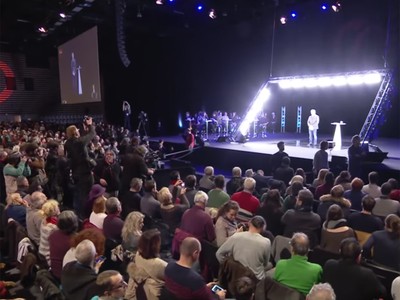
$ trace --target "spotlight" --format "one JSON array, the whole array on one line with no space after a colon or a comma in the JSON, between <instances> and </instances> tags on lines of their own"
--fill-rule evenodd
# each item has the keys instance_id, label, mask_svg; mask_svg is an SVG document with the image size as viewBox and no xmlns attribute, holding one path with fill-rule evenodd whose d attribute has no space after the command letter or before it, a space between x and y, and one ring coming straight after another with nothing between
<instances>
[{"instance_id":1,"label":"spotlight","mask_svg":"<svg viewBox=\"0 0 400 300\"><path fill-rule=\"evenodd\" d=\"M38 28L38 31L42 33L46 33L47 31L48 30L44 27L42 26Z\"/></svg>"},{"instance_id":2,"label":"spotlight","mask_svg":"<svg viewBox=\"0 0 400 300\"><path fill-rule=\"evenodd\" d=\"M215 19L217 17L215 9L211 9L209 13L209 17L212 19Z\"/></svg>"},{"instance_id":3,"label":"spotlight","mask_svg":"<svg viewBox=\"0 0 400 300\"><path fill-rule=\"evenodd\" d=\"M325 4L324 3L321 7L322 10L327 10L328 6Z\"/></svg>"},{"instance_id":4,"label":"spotlight","mask_svg":"<svg viewBox=\"0 0 400 300\"><path fill-rule=\"evenodd\" d=\"M164 4L163 0L156 0L156 4L159 5L163 5Z\"/></svg>"},{"instance_id":5,"label":"spotlight","mask_svg":"<svg viewBox=\"0 0 400 300\"><path fill-rule=\"evenodd\" d=\"M286 17L282 16L280 19L281 24L283 25L287 23L287 21Z\"/></svg>"},{"instance_id":6,"label":"spotlight","mask_svg":"<svg viewBox=\"0 0 400 300\"><path fill-rule=\"evenodd\" d=\"M341 4L338 0L336 3L331 6L333 11L337 13L338 12L341 10Z\"/></svg>"},{"instance_id":7,"label":"spotlight","mask_svg":"<svg viewBox=\"0 0 400 300\"><path fill-rule=\"evenodd\" d=\"M297 15L296 12L292 11L294 12L291 12L291 16L292 18L296 18Z\"/></svg>"},{"instance_id":8,"label":"spotlight","mask_svg":"<svg viewBox=\"0 0 400 300\"><path fill-rule=\"evenodd\" d=\"M66 18L66 14L64 13L59 13L59 16L64 19Z\"/></svg>"},{"instance_id":9,"label":"spotlight","mask_svg":"<svg viewBox=\"0 0 400 300\"><path fill-rule=\"evenodd\" d=\"M202 11L203 10L203 6L202 5L198 5L197 8L198 11Z\"/></svg>"}]
</instances>

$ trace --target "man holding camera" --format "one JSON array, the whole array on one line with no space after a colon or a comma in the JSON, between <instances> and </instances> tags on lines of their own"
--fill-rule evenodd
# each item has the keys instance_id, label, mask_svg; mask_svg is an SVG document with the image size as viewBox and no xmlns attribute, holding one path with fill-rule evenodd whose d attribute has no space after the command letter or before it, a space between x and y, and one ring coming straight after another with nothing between
<instances>
[{"instance_id":1,"label":"man holding camera","mask_svg":"<svg viewBox=\"0 0 400 300\"><path fill-rule=\"evenodd\" d=\"M81 136L78 128L74 125L69 126L66 130L67 140L65 144L65 148L66 156L69 160L69 164L72 174L72 178L74 185L74 200L73 205L76 212L79 217L83 217L84 212L83 208L91 188L94 182L92 171L94 164L88 154L88 145L95 136L96 134L94 125L91 117L84 117L83 125L87 128L87 135Z\"/></svg>"}]
</instances>

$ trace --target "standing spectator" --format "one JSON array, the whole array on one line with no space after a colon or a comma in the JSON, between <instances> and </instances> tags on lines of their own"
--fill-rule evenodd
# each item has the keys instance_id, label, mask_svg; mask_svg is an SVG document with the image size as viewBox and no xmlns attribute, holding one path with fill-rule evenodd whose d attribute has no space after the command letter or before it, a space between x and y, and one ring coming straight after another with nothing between
<instances>
[{"instance_id":1,"label":"standing spectator","mask_svg":"<svg viewBox=\"0 0 400 300\"><path fill-rule=\"evenodd\" d=\"M324 140L320 142L320 150L317 151L314 156L313 163L313 173L318 176L319 171L322 169L329 169L328 154L326 151L328 148L328 141Z\"/></svg>"},{"instance_id":2,"label":"standing spectator","mask_svg":"<svg viewBox=\"0 0 400 300\"><path fill-rule=\"evenodd\" d=\"M111 150L106 150L104 159L98 161L93 171L94 175L95 182L103 186L107 194L106 197L117 197L120 186L120 178L121 168L117 160L116 161L116 156L115 152Z\"/></svg>"},{"instance_id":3,"label":"standing spectator","mask_svg":"<svg viewBox=\"0 0 400 300\"><path fill-rule=\"evenodd\" d=\"M65 144L65 148L66 156L69 161L74 183L74 201L73 206L79 217L84 217L84 204L86 201L94 181L92 173L92 169L94 164L92 159L91 161L88 154L88 146L89 144L96 134L91 117L85 117L84 122L84 126L86 126L88 130L87 135L81 136L78 128L74 125L69 126L66 130L67 140Z\"/></svg>"},{"instance_id":4,"label":"standing spectator","mask_svg":"<svg viewBox=\"0 0 400 300\"><path fill-rule=\"evenodd\" d=\"M361 300L383 298L386 294L386 290L373 271L360 265L361 257L361 247L357 240L353 238L347 238L340 244L340 251L341 259L339 260L331 259L326 262L323 268L323 282L328 282L333 288L336 294L338 300Z\"/></svg>"},{"instance_id":5,"label":"standing spectator","mask_svg":"<svg viewBox=\"0 0 400 300\"><path fill-rule=\"evenodd\" d=\"M363 186L362 191L367 194L375 198L377 198L381 196L381 189L379 185L378 184L379 179L379 175L377 172L373 171L368 174L368 179L369 183Z\"/></svg>"},{"instance_id":6,"label":"standing spectator","mask_svg":"<svg viewBox=\"0 0 400 300\"><path fill-rule=\"evenodd\" d=\"M225 241L218 250L216 254L217 259L221 264L228 256L232 256L234 260L251 269L257 278L260 280L264 279L270 257L271 243L269 239L262 236L261 232L265 231L266 225L264 218L260 216L254 216L249 222L249 230L244 232L238 232Z\"/></svg>"},{"instance_id":7,"label":"standing spectator","mask_svg":"<svg viewBox=\"0 0 400 300\"><path fill-rule=\"evenodd\" d=\"M205 212L205 208L207 205L208 197L206 193L202 191L196 193L194 200L194 205L191 209L186 210L182 217L180 228L185 232L196 238L201 241L205 240L210 242L214 241L216 237L213 222L209 214Z\"/></svg>"},{"instance_id":8,"label":"standing spectator","mask_svg":"<svg viewBox=\"0 0 400 300\"><path fill-rule=\"evenodd\" d=\"M244 209L248 211L253 214L255 214L257 210L260 206L260 202L253 194L255 187L256 181L252 178L247 178L244 180L243 187L244 187L243 191L234 193L231 197L231 201L232 200L236 201L239 205L241 209Z\"/></svg>"},{"instance_id":9,"label":"standing spectator","mask_svg":"<svg viewBox=\"0 0 400 300\"><path fill-rule=\"evenodd\" d=\"M144 186L144 194L140 201L140 204L141 212L150 217L159 219L161 217L160 212L160 202L156 199L157 191L156 182L153 180L146 180Z\"/></svg>"},{"instance_id":10,"label":"standing spectator","mask_svg":"<svg viewBox=\"0 0 400 300\"><path fill-rule=\"evenodd\" d=\"M228 201L230 200L230 196L225 192L224 193L225 181L225 177L222 175L217 175L215 178L214 182L215 184L215 188L209 191L208 194L208 198L207 207L213 207L218 209L219 208Z\"/></svg>"},{"instance_id":11,"label":"standing spectator","mask_svg":"<svg viewBox=\"0 0 400 300\"><path fill-rule=\"evenodd\" d=\"M186 139L185 137L186 143L186 145L187 149L192 150L194 148L195 144L195 137L193 133L192 134L192 130L193 129L189 128L187 130Z\"/></svg>"},{"instance_id":12,"label":"standing spectator","mask_svg":"<svg viewBox=\"0 0 400 300\"><path fill-rule=\"evenodd\" d=\"M366 156L366 152L364 150L361 146L361 139L359 135L354 135L351 140L352 144L348 149L348 170L353 178L357 177L361 178L365 178L363 176L363 163Z\"/></svg>"},{"instance_id":13,"label":"standing spectator","mask_svg":"<svg viewBox=\"0 0 400 300\"><path fill-rule=\"evenodd\" d=\"M281 165L276 169L274 175L274 179L280 180L284 182L286 185L287 186L294 175L294 171L293 168L290 167L290 158L287 156L286 156L282 158L282 160Z\"/></svg>"},{"instance_id":14,"label":"standing spectator","mask_svg":"<svg viewBox=\"0 0 400 300\"><path fill-rule=\"evenodd\" d=\"M121 233L122 235L122 229L124 225L124 221L120 218L121 208L121 204L117 197L111 197L106 200L106 208L107 216L104 220L103 225L103 231L106 238L116 241L119 244L122 240Z\"/></svg>"},{"instance_id":15,"label":"standing spectator","mask_svg":"<svg viewBox=\"0 0 400 300\"><path fill-rule=\"evenodd\" d=\"M121 196L122 213L121 215L124 220L128 214L134 211L141 211L140 205L141 201L141 196L140 192L142 188L143 182L143 180L139 178L132 178L130 186L130 190L125 193Z\"/></svg>"},{"instance_id":16,"label":"standing spectator","mask_svg":"<svg viewBox=\"0 0 400 300\"><path fill-rule=\"evenodd\" d=\"M361 204L362 200L366 194L362 192L362 188L364 184L362 180L360 178L356 177L351 182L351 189L344 192L344 198L348 199L351 203L351 205L352 209L360 211L361 209Z\"/></svg>"},{"instance_id":17,"label":"standing spectator","mask_svg":"<svg viewBox=\"0 0 400 300\"><path fill-rule=\"evenodd\" d=\"M26 221L28 237L32 240L37 247L40 243L40 231L41 225L43 221L44 215L42 211L42 206L47 200L46 195L40 192L34 192L30 198L30 205L27 209L26 217Z\"/></svg>"},{"instance_id":18,"label":"standing spectator","mask_svg":"<svg viewBox=\"0 0 400 300\"><path fill-rule=\"evenodd\" d=\"M8 163L4 166L3 171L4 178L5 182L5 190L7 195L17 192L17 176L23 176L27 177L31 175L31 170L27 162L27 157L21 157L20 152L14 152L9 155L7 159Z\"/></svg>"},{"instance_id":19,"label":"standing spectator","mask_svg":"<svg viewBox=\"0 0 400 300\"><path fill-rule=\"evenodd\" d=\"M194 199L195 195L198 191L198 189L196 187L197 183L197 179L195 175L189 175L185 178L185 182L186 192L185 194L189 202L191 208L194 204Z\"/></svg>"},{"instance_id":20,"label":"standing spectator","mask_svg":"<svg viewBox=\"0 0 400 300\"><path fill-rule=\"evenodd\" d=\"M241 168L237 167L234 167L232 170L232 178L227 182L226 186L226 190L229 195L232 195L240 189L243 184L242 172Z\"/></svg>"},{"instance_id":21,"label":"standing spectator","mask_svg":"<svg viewBox=\"0 0 400 300\"><path fill-rule=\"evenodd\" d=\"M275 236L282 235L283 231L283 226L281 222L281 219L284 213L283 211L280 194L278 190L272 189L267 192L265 199L261 207L258 209L256 214L262 216L266 221L268 230Z\"/></svg>"},{"instance_id":22,"label":"standing spectator","mask_svg":"<svg viewBox=\"0 0 400 300\"><path fill-rule=\"evenodd\" d=\"M285 145L283 141L279 141L277 144L277 146L279 150L271 156L270 161L271 171L271 175L274 175L276 170L281 164L283 157L287 157L289 156L285 151L284 153L285 147Z\"/></svg>"},{"instance_id":23,"label":"standing spectator","mask_svg":"<svg viewBox=\"0 0 400 300\"><path fill-rule=\"evenodd\" d=\"M305 295L309 292L314 284L321 282L322 272L322 267L317 264L308 262L307 257L309 250L309 240L306 234L298 232L294 234L290 241L292 255L290 259L282 259L277 262L274 274L274 279L284 285L294 289Z\"/></svg>"}]
</instances>

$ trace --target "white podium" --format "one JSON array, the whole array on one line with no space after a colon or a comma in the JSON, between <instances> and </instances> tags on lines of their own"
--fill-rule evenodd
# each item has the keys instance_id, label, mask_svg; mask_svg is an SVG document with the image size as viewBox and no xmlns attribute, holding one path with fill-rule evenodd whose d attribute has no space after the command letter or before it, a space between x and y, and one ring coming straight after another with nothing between
<instances>
[{"instance_id":1,"label":"white podium","mask_svg":"<svg viewBox=\"0 0 400 300\"><path fill-rule=\"evenodd\" d=\"M333 141L335 145L333 149L334 150L341 150L342 144L341 130L341 126L343 126L347 124L342 121L338 122L333 122L330 124L335 125L335 130L334 134Z\"/></svg>"}]
</instances>

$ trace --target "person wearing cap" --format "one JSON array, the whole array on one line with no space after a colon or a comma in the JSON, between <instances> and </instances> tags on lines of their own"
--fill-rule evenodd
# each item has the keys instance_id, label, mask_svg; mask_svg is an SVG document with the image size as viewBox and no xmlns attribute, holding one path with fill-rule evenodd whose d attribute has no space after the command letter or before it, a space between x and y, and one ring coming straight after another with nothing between
<instances>
[{"instance_id":1,"label":"person wearing cap","mask_svg":"<svg viewBox=\"0 0 400 300\"><path fill-rule=\"evenodd\" d=\"M270 257L271 249L271 243L269 239L262 236L261 233L266 229L266 223L263 217L259 216L254 216L249 222L249 227L248 231L238 232L233 235L223 243L216 253L217 260L222 264L228 256L232 256L234 260L240 263L245 267L247 267L252 270L256 277L260 280L264 279L266 275L266 271Z\"/></svg>"},{"instance_id":2,"label":"person wearing cap","mask_svg":"<svg viewBox=\"0 0 400 300\"><path fill-rule=\"evenodd\" d=\"M194 198L194 206L188 210L186 210L182 217L180 229L190 234L195 237L201 241L205 240L211 242L213 242L216 238L215 230L212 219L209 214L205 212L205 208L207 205L208 199L208 195L202 191L198 191Z\"/></svg>"}]
</instances>

